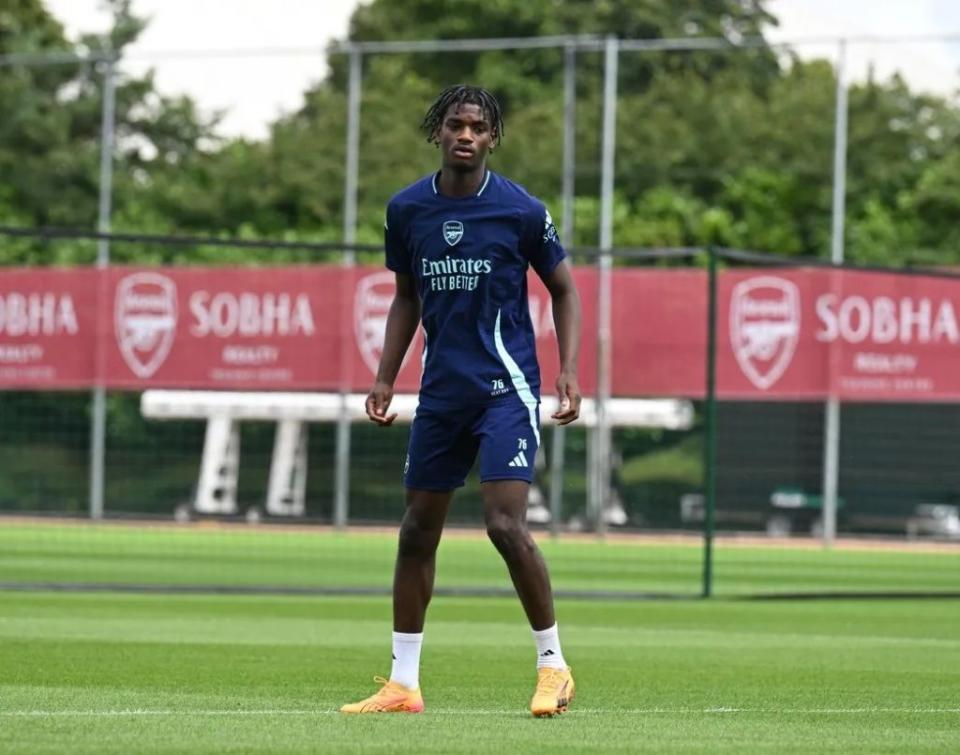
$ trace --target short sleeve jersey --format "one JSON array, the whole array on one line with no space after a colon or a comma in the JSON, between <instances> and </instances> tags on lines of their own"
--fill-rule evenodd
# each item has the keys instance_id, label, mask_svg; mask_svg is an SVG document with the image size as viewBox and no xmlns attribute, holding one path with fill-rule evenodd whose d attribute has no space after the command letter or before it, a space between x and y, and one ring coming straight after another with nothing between
<instances>
[{"instance_id":1,"label":"short sleeve jersey","mask_svg":"<svg viewBox=\"0 0 960 755\"><path fill-rule=\"evenodd\" d=\"M458 199L441 194L438 187L439 174L428 176L397 193L388 203L385 226L386 267L396 272L413 276L421 302L425 347L419 403L426 408L445 409L481 405L518 397L529 407L539 402L540 378L527 294L527 269L532 266L541 277L550 274L565 255L551 218L543 203L503 176L487 171L477 193Z\"/></svg>"}]
</instances>

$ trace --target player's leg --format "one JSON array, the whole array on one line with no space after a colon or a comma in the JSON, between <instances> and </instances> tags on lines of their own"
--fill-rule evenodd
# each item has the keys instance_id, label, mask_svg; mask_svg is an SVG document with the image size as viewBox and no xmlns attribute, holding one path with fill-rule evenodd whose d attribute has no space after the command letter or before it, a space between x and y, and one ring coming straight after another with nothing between
<instances>
[{"instance_id":1,"label":"player's leg","mask_svg":"<svg viewBox=\"0 0 960 755\"><path fill-rule=\"evenodd\" d=\"M393 589L393 605L394 631L400 633L422 633L426 610L432 595L435 575L436 555L447 513L452 499L453 491L439 491L407 489L407 507L400 528Z\"/></svg>"},{"instance_id":2,"label":"player's leg","mask_svg":"<svg viewBox=\"0 0 960 755\"><path fill-rule=\"evenodd\" d=\"M574 682L561 650L548 571L542 555L529 531L526 520L527 499L539 442L538 416L524 407L506 403L488 409L481 423L481 476L485 518L488 535L505 562L532 629L537 649L538 686L530 710L539 717L565 711L574 693Z\"/></svg>"},{"instance_id":3,"label":"player's leg","mask_svg":"<svg viewBox=\"0 0 960 755\"><path fill-rule=\"evenodd\" d=\"M525 513L529 483L524 480L499 480L486 482L482 484L486 522L489 536L506 563L513 582L532 628L537 650L537 686L530 705L531 712L536 716L551 716L565 711L574 695L575 687L572 675L561 650L558 627L555 621L552 592L548 572L543 558L527 527Z\"/></svg>"},{"instance_id":4,"label":"player's leg","mask_svg":"<svg viewBox=\"0 0 960 755\"><path fill-rule=\"evenodd\" d=\"M389 680L375 697L383 708L381 712L420 712L424 709L419 680L419 674L425 614L433 592L437 548L452 497L453 491L439 491L408 489L406 510L400 528L393 587L393 602L392 665Z\"/></svg>"},{"instance_id":5,"label":"player's leg","mask_svg":"<svg viewBox=\"0 0 960 755\"><path fill-rule=\"evenodd\" d=\"M530 483L521 479L483 481L481 486L484 505L484 513L488 536L504 560L527 617L534 631L542 631L555 625L555 618L552 594L548 571L541 553L530 533L526 521L526 509Z\"/></svg>"},{"instance_id":6,"label":"player's leg","mask_svg":"<svg viewBox=\"0 0 960 755\"><path fill-rule=\"evenodd\" d=\"M393 587L393 602L392 665L389 679L374 678L383 685L374 695L359 702L342 706L341 711L347 713L397 712L422 712L424 707L419 681L419 672L425 614L433 592L436 552L449 506L452 499L452 491L437 491L408 489L406 510L400 528Z\"/></svg>"},{"instance_id":7,"label":"player's leg","mask_svg":"<svg viewBox=\"0 0 960 755\"><path fill-rule=\"evenodd\" d=\"M418 410L412 429L404 473L404 483L407 490L407 507L401 524L394 578L394 620L392 666L390 679L375 678L383 685L379 691L365 700L344 706L341 711L348 713L390 712L420 712L425 708L419 686L419 669L425 614L433 592L436 552L454 489L462 486L476 456L477 444L469 432L469 418L444 416Z\"/></svg>"},{"instance_id":8,"label":"player's leg","mask_svg":"<svg viewBox=\"0 0 960 755\"><path fill-rule=\"evenodd\" d=\"M404 484L407 491L406 510L401 524L394 582L394 631L409 634L422 633L426 609L432 595L435 571L435 556L454 490L462 486L477 454L478 443L471 433L472 416L462 412L452 414L418 409L411 431L404 473Z\"/></svg>"}]
</instances>

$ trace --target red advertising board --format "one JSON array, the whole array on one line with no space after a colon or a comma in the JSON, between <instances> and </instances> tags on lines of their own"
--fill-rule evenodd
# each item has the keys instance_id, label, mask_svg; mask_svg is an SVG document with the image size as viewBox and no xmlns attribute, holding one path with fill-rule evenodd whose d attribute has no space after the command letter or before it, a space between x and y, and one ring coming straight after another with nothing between
<instances>
[{"instance_id":1,"label":"red advertising board","mask_svg":"<svg viewBox=\"0 0 960 755\"><path fill-rule=\"evenodd\" d=\"M339 385L340 314L345 294L340 270L316 267L286 268L170 268L156 269L112 268L108 271L99 329L104 348L103 381L110 388L162 387L220 389L336 389Z\"/></svg>"},{"instance_id":2,"label":"red advertising board","mask_svg":"<svg viewBox=\"0 0 960 755\"><path fill-rule=\"evenodd\" d=\"M696 397L704 395L706 380L707 277L701 270L660 270L616 269L613 274L612 297L612 357L611 372L614 395L639 396L678 396ZM595 352L586 352L582 360L595 361ZM584 305L596 309L595 295L593 301Z\"/></svg>"},{"instance_id":3,"label":"red advertising board","mask_svg":"<svg viewBox=\"0 0 960 755\"><path fill-rule=\"evenodd\" d=\"M528 276L528 286L531 318L533 323L541 375L541 393L546 394L555 392L555 383L559 370L559 356L552 304L548 291L536 274L531 272ZM595 391L596 380L597 330L597 277L595 269L579 268L572 272L580 295L583 309L582 338L578 368L578 377L582 393L591 394Z\"/></svg>"},{"instance_id":4,"label":"red advertising board","mask_svg":"<svg viewBox=\"0 0 960 755\"><path fill-rule=\"evenodd\" d=\"M0 271L0 388L69 389L101 384L118 390L151 387L264 390L366 390L374 379L393 290L393 274L378 267L315 266L275 268L127 268L58 270L18 269ZM822 269L724 271L719 277L717 353L718 394L731 399L821 399L830 394L845 400L950 401L960 399L960 281L947 278ZM703 396L706 355L706 277L703 271L615 269L612 288L612 385L615 396ZM583 336L579 366L581 386L587 395L596 390L597 276L593 268L578 268L573 272L583 304ZM530 303L545 393L551 391L559 364L550 296L533 273L529 276ZM397 381L397 391L415 392L420 382L422 335L418 333Z\"/></svg>"},{"instance_id":5,"label":"red advertising board","mask_svg":"<svg viewBox=\"0 0 960 755\"><path fill-rule=\"evenodd\" d=\"M372 387L382 351L387 317L394 292L394 273L382 268L363 267L352 269L348 286L346 281L342 287L351 295L352 304L346 313L348 320L344 339L346 359L349 369L348 383L356 390L365 391ZM418 329L411 347L405 357L395 387L397 392L411 393L417 391L420 381L423 340L422 330Z\"/></svg>"},{"instance_id":6,"label":"red advertising board","mask_svg":"<svg viewBox=\"0 0 960 755\"><path fill-rule=\"evenodd\" d=\"M95 326L96 322L98 273L92 269L73 270L55 269L12 269L0 273L0 388L78 388L92 385L95 373Z\"/></svg>"},{"instance_id":7,"label":"red advertising board","mask_svg":"<svg viewBox=\"0 0 960 755\"><path fill-rule=\"evenodd\" d=\"M759 270L729 272L721 276L719 288L720 324L718 359L718 385L721 395L732 398L782 397L821 398L829 394L845 400L951 401L960 399L960 332L957 315L960 298L960 280L942 277L843 270L811 269L787 272Z\"/></svg>"}]
</instances>

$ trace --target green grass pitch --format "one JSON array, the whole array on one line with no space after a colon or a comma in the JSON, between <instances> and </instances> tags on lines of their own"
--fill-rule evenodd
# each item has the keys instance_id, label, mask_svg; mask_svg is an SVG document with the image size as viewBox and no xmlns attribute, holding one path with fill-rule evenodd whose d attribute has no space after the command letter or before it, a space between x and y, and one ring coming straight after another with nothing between
<instances>
[{"instance_id":1,"label":"green grass pitch","mask_svg":"<svg viewBox=\"0 0 960 755\"><path fill-rule=\"evenodd\" d=\"M0 752L140 753L477 752L765 752L848 753L957 752L960 745L960 600L748 600L558 601L558 614L565 651L575 671L579 693L568 714L551 720L532 720L526 709L535 679L533 642L516 599L437 597L429 611L421 676L427 709L423 715L345 717L335 712L339 705L374 691L373 675L389 673L390 602L384 597L79 593L0 591ZM222 531L23 526L0 527L0 581L207 584L386 585L394 540L389 535L226 534ZM725 590L811 588L957 589L957 553L783 551L737 547L718 556L718 590ZM564 542L545 546L558 584L569 589L668 589L695 594L699 569L698 550L688 547ZM478 538L450 538L441 557L441 583L506 586L506 576L490 546Z\"/></svg>"},{"instance_id":2,"label":"green grass pitch","mask_svg":"<svg viewBox=\"0 0 960 755\"><path fill-rule=\"evenodd\" d=\"M372 675L389 673L389 603L387 599L242 596L161 596L98 594L0 593L0 751L13 753L432 752L763 752L852 753L955 752L960 746L960 609L956 601L684 602L562 602L559 609L563 641L580 688L570 712L554 720L533 720L525 710L534 680L532 642L515 600L436 598L426 628L422 681L427 708L423 715L343 717L334 711L342 703L372 691Z\"/></svg>"},{"instance_id":3,"label":"green grass pitch","mask_svg":"<svg viewBox=\"0 0 960 755\"><path fill-rule=\"evenodd\" d=\"M90 525L9 521L0 525L0 582L280 586L297 588L352 587L389 589L396 546L396 532L373 532L360 529L343 534L323 529L286 529L259 527ZM714 588L717 595L815 591L836 592L960 592L960 545L932 550L862 549L744 545L720 539L715 547ZM614 540L604 544L581 538L542 539L540 545L547 557L555 588L572 591L591 590L699 595L702 586L703 548L696 536L682 542ZM449 533L443 539L438 556L438 586L450 588L511 587L506 570L489 542L477 533Z\"/></svg>"}]
</instances>

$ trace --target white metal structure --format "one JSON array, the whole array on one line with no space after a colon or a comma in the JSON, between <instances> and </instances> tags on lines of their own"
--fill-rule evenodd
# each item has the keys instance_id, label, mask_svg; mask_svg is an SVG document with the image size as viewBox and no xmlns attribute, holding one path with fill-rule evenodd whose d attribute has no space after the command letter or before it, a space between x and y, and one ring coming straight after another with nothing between
<instances>
[{"instance_id":1,"label":"white metal structure","mask_svg":"<svg viewBox=\"0 0 960 755\"><path fill-rule=\"evenodd\" d=\"M198 419L207 421L200 476L192 508L196 513L229 515L237 513L236 494L240 455L239 421L271 421L277 423L265 511L274 516L304 516L307 466L307 436L305 424L309 422L339 422L343 415L342 395L334 393L240 392L162 390L147 390L141 396L141 413L149 419ZM606 419L612 427L655 427L667 429L687 429L693 424L694 412L690 401L667 399L614 399L607 401ZM390 411L398 413L398 422L412 422L417 404L417 395L399 394L394 397ZM350 394L347 401L347 414L351 422L367 421L364 394ZM597 425L597 409L593 399L584 399L579 422L589 427ZM541 422L546 425L557 408L557 397L545 396L540 406Z\"/></svg>"},{"instance_id":2,"label":"white metal structure","mask_svg":"<svg viewBox=\"0 0 960 755\"><path fill-rule=\"evenodd\" d=\"M230 514L236 512L236 497L239 462L240 437L237 422L227 415L213 415L208 418L206 429L200 476L193 507L200 513L215 514Z\"/></svg>"}]
</instances>

